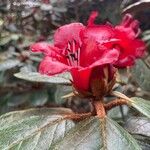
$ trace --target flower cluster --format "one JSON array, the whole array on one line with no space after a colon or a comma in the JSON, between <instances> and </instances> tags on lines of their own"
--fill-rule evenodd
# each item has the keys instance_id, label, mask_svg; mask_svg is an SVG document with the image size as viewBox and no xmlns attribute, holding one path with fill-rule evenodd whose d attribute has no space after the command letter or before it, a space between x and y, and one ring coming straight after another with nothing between
<instances>
[{"instance_id":1,"label":"flower cluster","mask_svg":"<svg viewBox=\"0 0 150 150\"><path fill-rule=\"evenodd\" d=\"M145 43L141 40L137 38L140 32L138 20L134 20L132 16L128 14L124 16L123 21L118 25L114 27L114 26L110 24L100 25L93 23L98 14L97 12L92 12L90 17L86 26L80 23L71 23L58 28L54 35L54 44L52 45L45 43L36 43L31 46L31 50L34 52L42 52L45 56L41 63L40 62L39 71L40 73L49 75L53 75L67 71L71 73L73 79L72 83L76 90L81 93L91 93L95 96L100 96L104 95L109 92L112 88L114 84L116 68L120 68L124 67L131 66L135 63L135 59L140 57L144 54L145 48Z\"/></svg>"}]
</instances>

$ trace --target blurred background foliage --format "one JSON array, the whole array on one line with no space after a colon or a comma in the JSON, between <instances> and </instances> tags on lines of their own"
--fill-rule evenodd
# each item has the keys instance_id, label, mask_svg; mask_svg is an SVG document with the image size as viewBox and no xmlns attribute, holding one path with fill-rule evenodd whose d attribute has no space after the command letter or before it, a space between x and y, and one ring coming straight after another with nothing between
<instances>
[{"instance_id":1,"label":"blurred background foliage","mask_svg":"<svg viewBox=\"0 0 150 150\"><path fill-rule=\"evenodd\" d=\"M15 73L22 72L37 72L38 65L41 60L42 56L41 54L34 54L30 52L29 47L31 43L42 41L53 42L53 34L57 28L67 23L79 21L86 24L88 18L91 11L96 10L100 12L100 16L96 20L97 23L103 23L110 22L117 25L120 21L123 14L130 13L140 21L140 25L143 32L141 36L147 44L147 48L148 50L142 60L138 60L136 65L132 68L120 70L120 76L119 83L114 88L130 96L136 96L148 99L150 98L150 54L150 13L149 9L150 5L148 1L124 0L123 1L119 0L80 0L1 0L0 3L0 114L6 113L6 112L34 107L71 107L74 111L81 112L87 112L91 109L87 100L81 100L72 98L64 99L60 98L65 94L67 94L71 91L71 87L67 85L60 85L41 82L31 82L19 79L14 76ZM137 115L137 112L128 110L125 106L111 110L110 116L117 118L125 117L128 114L132 114Z\"/></svg>"}]
</instances>

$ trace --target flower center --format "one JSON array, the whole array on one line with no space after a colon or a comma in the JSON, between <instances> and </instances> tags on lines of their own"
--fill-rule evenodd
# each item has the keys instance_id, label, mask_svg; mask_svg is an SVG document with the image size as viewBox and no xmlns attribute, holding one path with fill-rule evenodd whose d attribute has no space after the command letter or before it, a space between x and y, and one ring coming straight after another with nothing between
<instances>
[{"instance_id":1,"label":"flower center","mask_svg":"<svg viewBox=\"0 0 150 150\"><path fill-rule=\"evenodd\" d=\"M66 55L67 61L70 66L79 66L80 64L80 52L81 48L78 43L74 40L70 41L69 41L66 48Z\"/></svg>"}]
</instances>

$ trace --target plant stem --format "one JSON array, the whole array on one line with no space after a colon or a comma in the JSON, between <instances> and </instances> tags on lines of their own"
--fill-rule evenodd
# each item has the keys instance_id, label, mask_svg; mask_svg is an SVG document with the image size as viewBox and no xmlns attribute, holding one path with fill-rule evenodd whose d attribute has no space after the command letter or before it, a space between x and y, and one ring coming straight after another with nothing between
<instances>
[{"instance_id":1,"label":"plant stem","mask_svg":"<svg viewBox=\"0 0 150 150\"><path fill-rule=\"evenodd\" d=\"M103 118L107 115L106 114L103 102L101 101L94 101L93 105L94 104L95 111L98 117Z\"/></svg>"},{"instance_id":2,"label":"plant stem","mask_svg":"<svg viewBox=\"0 0 150 150\"><path fill-rule=\"evenodd\" d=\"M64 118L67 119L71 119L76 121L80 121L89 117L93 115L92 114L91 112L87 113L77 114L73 114L65 115Z\"/></svg>"},{"instance_id":3,"label":"plant stem","mask_svg":"<svg viewBox=\"0 0 150 150\"><path fill-rule=\"evenodd\" d=\"M107 111L117 106L125 105L129 105L129 102L127 100L123 99L116 99L106 104L104 104L105 110L107 110Z\"/></svg>"}]
</instances>

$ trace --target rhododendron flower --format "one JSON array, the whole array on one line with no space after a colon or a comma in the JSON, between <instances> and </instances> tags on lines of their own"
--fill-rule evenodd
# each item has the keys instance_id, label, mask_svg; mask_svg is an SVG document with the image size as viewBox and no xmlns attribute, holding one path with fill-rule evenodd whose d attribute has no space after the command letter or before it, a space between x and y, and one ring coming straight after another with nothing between
<instances>
[{"instance_id":1,"label":"rhododendron flower","mask_svg":"<svg viewBox=\"0 0 150 150\"><path fill-rule=\"evenodd\" d=\"M136 39L138 33L137 22L132 19L128 16L125 17L121 24L115 27L108 25L97 25L93 23L97 15L97 12L93 12L90 17L88 21L87 27L80 23L72 23L61 27L55 32L54 37L54 44L52 45L45 43L36 43L31 46L31 50L34 52L42 52L45 56L41 63L40 62L39 71L40 73L49 75L53 75L67 71L71 72L73 79L73 84L75 88L79 91L93 92L99 89L99 94L101 89L103 94L106 94L112 88L114 79L115 70L113 65L120 67L129 66L133 64L135 58L139 57L143 54L145 47L144 43L140 40ZM133 41L134 45L130 45Z\"/></svg>"},{"instance_id":2,"label":"rhododendron flower","mask_svg":"<svg viewBox=\"0 0 150 150\"><path fill-rule=\"evenodd\" d=\"M139 35L140 34L139 23L138 21L133 19L133 18L130 14L126 14L121 23L121 24L116 26L115 28L116 34L116 38L120 39L120 41L118 45L116 45L120 51L120 55L117 62L115 63L117 67L124 67L133 65L135 63L135 59L138 58L142 57L144 53L146 48L145 43L141 40L137 38Z\"/></svg>"}]
</instances>

